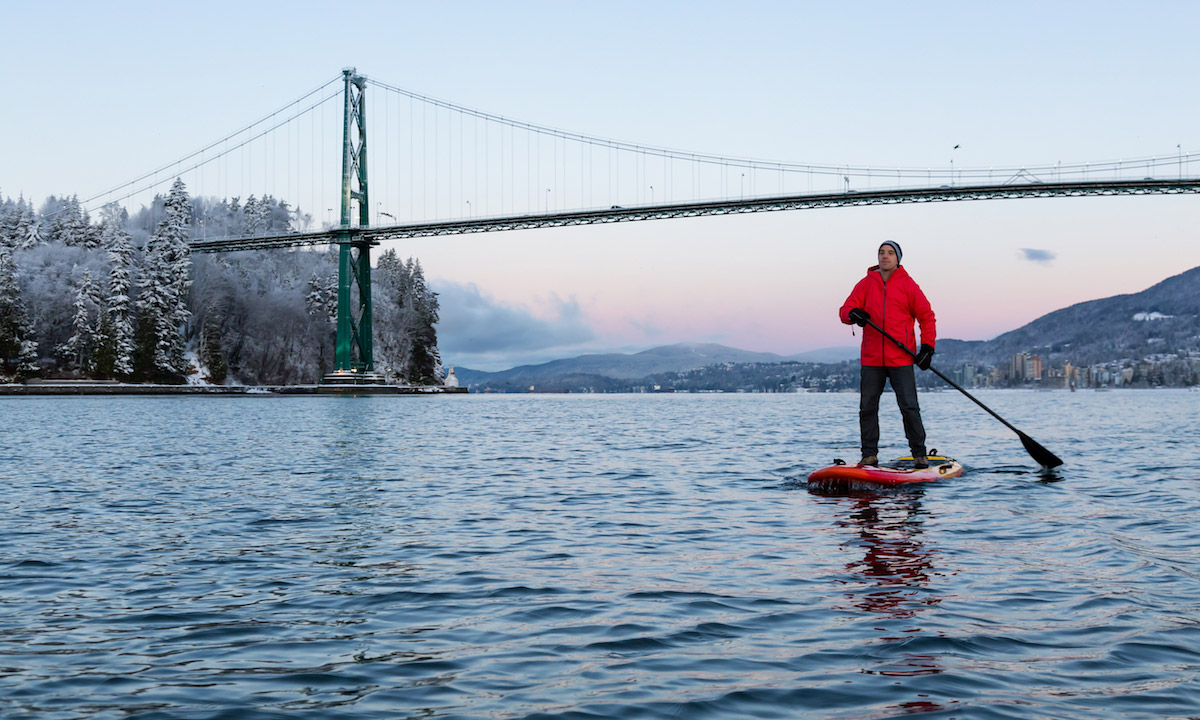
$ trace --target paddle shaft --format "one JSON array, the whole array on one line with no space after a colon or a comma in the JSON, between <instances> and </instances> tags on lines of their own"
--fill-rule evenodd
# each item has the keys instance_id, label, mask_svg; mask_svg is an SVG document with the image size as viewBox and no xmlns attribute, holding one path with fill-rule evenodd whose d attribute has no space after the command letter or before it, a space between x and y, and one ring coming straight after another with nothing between
<instances>
[{"instance_id":1,"label":"paddle shaft","mask_svg":"<svg viewBox=\"0 0 1200 720\"><path fill-rule=\"evenodd\" d=\"M993 411L972 395L932 366L927 368L972 401L1018 435L1026 449L1034 458L1038 462L1048 467L1055 467L1062 464L1062 461L1031 438ZM891 335L868 318L864 321L915 359L918 355L903 343Z\"/></svg>"}]
</instances>

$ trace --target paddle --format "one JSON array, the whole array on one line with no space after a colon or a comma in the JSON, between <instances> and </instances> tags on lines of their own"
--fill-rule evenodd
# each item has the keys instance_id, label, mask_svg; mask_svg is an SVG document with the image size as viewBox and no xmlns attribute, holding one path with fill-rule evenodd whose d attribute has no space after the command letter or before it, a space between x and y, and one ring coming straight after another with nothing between
<instances>
[{"instance_id":1,"label":"paddle","mask_svg":"<svg viewBox=\"0 0 1200 720\"><path fill-rule=\"evenodd\" d=\"M1018 435L1024 447L1034 460L1048 470L1064 464L1062 460L993 411L964 389L943 374L931 365L928 369L954 388L959 391ZM864 321L878 331L915 359L916 353L869 319Z\"/></svg>"}]
</instances>

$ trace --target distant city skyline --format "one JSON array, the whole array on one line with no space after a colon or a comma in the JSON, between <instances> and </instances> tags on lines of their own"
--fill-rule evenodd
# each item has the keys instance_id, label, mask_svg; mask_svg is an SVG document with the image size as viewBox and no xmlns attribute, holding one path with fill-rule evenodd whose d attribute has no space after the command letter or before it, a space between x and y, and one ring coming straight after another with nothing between
<instances>
[{"instance_id":1,"label":"distant city skyline","mask_svg":"<svg viewBox=\"0 0 1200 720\"><path fill-rule=\"evenodd\" d=\"M275 7L216 2L197 9L144 2L15 5L5 11L14 35L0 50L6 96L24 108L0 118L0 194L41 203L49 194L90 194L124 182L270 112L345 67L462 105L555 127L639 143L745 157L860 165L987 167L1113 159L1200 151L1199 100L1189 90L1200 53L1191 37L1200 9L1192 3L1011 3L1000 6L868 3L842 8L813 3L511 3L350 3L338 12L312 1ZM886 238L903 246L904 264L934 303L941 338L986 339L1076 302L1136 291L1200 264L1200 244L1194 242L1195 196L1000 201L805 211L415 240L394 245L402 257L417 256L442 299L441 348L446 364L491 370L588 352L631 351L677 342L710 342L786 355L858 342L835 312Z\"/></svg>"}]
</instances>

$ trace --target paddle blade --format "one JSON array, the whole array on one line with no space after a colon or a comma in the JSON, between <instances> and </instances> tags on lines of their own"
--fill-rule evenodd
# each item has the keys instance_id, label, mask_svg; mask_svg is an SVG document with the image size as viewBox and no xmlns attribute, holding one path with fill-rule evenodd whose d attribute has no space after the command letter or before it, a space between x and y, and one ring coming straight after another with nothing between
<instances>
[{"instance_id":1,"label":"paddle blade","mask_svg":"<svg viewBox=\"0 0 1200 720\"><path fill-rule=\"evenodd\" d=\"M1059 466L1063 464L1062 460L1024 433L1018 432L1022 444L1033 459L1042 466L1047 469L1051 469Z\"/></svg>"}]
</instances>

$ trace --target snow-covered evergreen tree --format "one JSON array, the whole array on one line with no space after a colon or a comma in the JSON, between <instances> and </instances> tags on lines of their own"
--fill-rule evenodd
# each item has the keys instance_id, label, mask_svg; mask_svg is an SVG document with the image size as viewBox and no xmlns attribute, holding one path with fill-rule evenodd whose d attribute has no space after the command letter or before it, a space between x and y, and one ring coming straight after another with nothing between
<instances>
[{"instance_id":1,"label":"snow-covered evergreen tree","mask_svg":"<svg viewBox=\"0 0 1200 720\"><path fill-rule=\"evenodd\" d=\"M251 236L264 234L268 233L271 217L271 202L266 196L261 200L256 199L252 194L247 200L242 210L243 218L243 230L245 234Z\"/></svg>"},{"instance_id":2,"label":"snow-covered evergreen tree","mask_svg":"<svg viewBox=\"0 0 1200 720\"><path fill-rule=\"evenodd\" d=\"M7 378L32 376L38 371L36 342L32 339L33 329L28 320L20 296L15 267L10 248L0 245L0 375Z\"/></svg>"},{"instance_id":3,"label":"snow-covered evergreen tree","mask_svg":"<svg viewBox=\"0 0 1200 720\"><path fill-rule=\"evenodd\" d=\"M71 217L69 227L70 235L75 244L86 248L93 249L101 246L98 229L91 224L90 217L87 211L83 209L78 200L77 196L72 196L71 205L74 211ZM64 243L69 245L72 243Z\"/></svg>"},{"instance_id":4,"label":"snow-covered evergreen tree","mask_svg":"<svg viewBox=\"0 0 1200 720\"><path fill-rule=\"evenodd\" d=\"M400 261L394 250L388 250L379 256L377 268L373 276L375 351L376 370L386 374L391 380L413 384L441 384L442 369L434 325L438 319L437 295L427 287L419 261L411 258L406 262Z\"/></svg>"},{"instance_id":5,"label":"snow-covered evergreen tree","mask_svg":"<svg viewBox=\"0 0 1200 720\"><path fill-rule=\"evenodd\" d=\"M244 234L244 223L240 200L240 196L234 196L226 205L225 228L226 234L230 235L239 236Z\"/></svg>"},{"instance_id":6,"label":"snow-covered evergreen tree","mask_svg":"<svg viewBox=\"0 0 1200 720\"><path fill-rule=\"evenodd\" d=\"M44 243L43 233L41 220L36 215L31 204L27 204L22 214L19 227L21 231L16 247L20 249L28 249Z\"/></svg>"},{"instance_id":7,"label":"snow-covered evergreen tree","mask_svg":"<svg viewBox=\"0 0 1200 720\"><path fill-rule=\"evenodd\" d=\"M404 264L392 248L380 254L372 279L372 289L374 305L374 349L376 370L382 373L391 381L408 383L408 371L413 343L415 314L411 304L407 300L411 297L410 278ZM336 303L336 286L333 298Z\"/></svg>"},{"instance_id":8,"label":"snow-covered evergreen tree","mask_svg":"<svg viewBox=\"0 0 1200 720\"><path fill-rule=\"evenodd\" d=\"M44 207L43 216L48 224L46 239L51 242L59 242L69 247L74 246L92 248L99 246L99 239L90 224L90 218L82 208L77 196L59 200L51 196Z\"/></svg>"},{"instance_id":9,"label":"snow-covered evergreen tree","mask_svg":"<svg viewBox=\"0 0 1200 720\"><path fill-rule=\"evenodd\" d=\"M295 229L292 224L293 212L286 200L278 199L270 195L265 195L260 208L266 232L275 233L286 233Z\"/></svg>"},{"instance_id":10,"label":"snow-covered evergreen tree","mask_svg":"<svg viewBox=\"0 0 1200 720\"><path fill-rule=\"evenodd\" d=\"M0 201L0 246L11 248L17 247L18 238L22 236L19 227L23 198L16 203L10 199Z\"/></svg>"},{"instance_id":11,"label":"snow-covered evergreen tree","mask_svg":"<svg viewBox=\"0 0 1200 720\"><path fill-rule=\"evenodd\" d=\"M260 201L257 210L257 222L258 232L265 234L275 229L273 225L274 212L276 208L274 198L268 195L263 197Z\"/></svg>"},{"instance_id":12,"label":"snow-covered evergreen tree","mask_svg":"<svg viewBox=\"0 0 1200 720\"><path fill-rule=\"evenodd\" d=\"M223 384L228 377L228 367L221 345L221 335L220 316L215 308L210 308L206 314L200 339L200 359L208 371L209 380L215 384Z\"/></svg>"},{"instance_id":13,"label":"snow-covered evergreen tree","mask_svg":"<svg viewBox=\"0 0 1200 720\"><path fill-rule=\"evenodd\" d=\"M204 219L209 236L241 234L247 221L261 234L290 231L300 214L287 203L266 194L242 205L240 200L192 199L178 180L169 193L158 197L131 216L115 204L100 210L98 223L90 229L98 246L82 235L86 216L75 197L49 198L40 212L27 200L0 199L0 245L9 250L5 265L10 289L0 300L1 337L0 375L13 376L19 364L26 375L36 371L40 356L58 356L60 371L78 367L96 377L178 381L185 372L185 338L197 343L202 363L217 382L223 365L234 382L272 384L313 383L332 369L337 307L337 252L298 251L196 256L194 268L187 246L196 224ZM403 382L428 382L441 373L432 321L436 323L437 307L416 261L402 262L393 251L382 255L374 280L376 368ZM54 223L54 239L43 240L40 234ZM85 290L84 271L90 273L92 291Z\"/></svg>"},{"instance_id":14,"label":"snow-covered evergreen tree","mask_svg":"<svg viewBox=\"0 0 1200 720\"><path fill-rule=\"evenodd\" d=\"M248 384L314 383L332 370L334 330L330 317L336 296L336 253L297 251L195 256L192 296L193 329L202 328L202 359L212 375L215 358L210 361L209 354L220 349L231 379Z\"/></svg>"},{"instance_id":15,"label":"snow-covered evergreen tree","mask_svg":"<svg viewBox=\"0 0 1200 720\"><path fill-rule=\"evenodd\" d=\"M191 260L189 246L190 204L184 183L177 178L164 203L165 217L148 241L143 260L141 290L137 303L141 359L141 367L148 376L164 379L178 380L187 372L184 359L186 325L191 315L188 309L188 292L190 285Z\"/></svg>"},{"instance_id":16,"label":"snow-covered evergreen tree","mask_svg":"<svg viewBox=\"0 0 1200 720\"><path fill-rule=\"evenodd\" d=\"M94 354L96 347L97 332L96 321L100 311L100 292L94 281L90 270L85 269L80 276L75 295L75 312L72 324L73 334L58 350L60 356L66 360L68 365L74 366L81 373L90 374L93 369Z\"/></svg>"},{"instance_id":17,"label":"snow-covered evergreen tree","mask_svg":"<svg viewBox=\"0 0 1200 720\"><path fill-rule=\"evenodd\" d=\"M133 249L129 232L125 228L127 213L114 203L106 206L102 211L100 234L102 245L106 248L109 267L108 287L98 333L95 372L102 377L128 377L133 373L135 349L131 293L133 260Z\"/></svg>"},{"instance_id":18,"label":"snow-covered evergreen tree","mask_svg":"<svg viewBox=\"0 0 1200 720\"><path fill-rule=\"evenodd\" d=\"M48 243L60 242L60 231L64 221L65 214L68 210L65 206L65 200L51 194L45 199L36 215L41 226L41 238Z\"/></svg>"},{"instance_id":19,"label":"snow-covered evergreen tree","mask_svg":"<svg viewBox=\"0 0 1200 720\"><path fill-rule=\"evenodd\" d=\"M328 321L331 328L336 328L338 280L336 272L321 276L314 272L309 280L305 297L306 307L310 315L320 317Z\"/></svg>"},{"instance_id":20,"label":"snow-covered evergreen tree","mask_svg":"<svg viewBox=\"0 0 1200 720\"><path fill-rule=\"evenodd\" d=\"M437 341L435 324L439 321L437 294L428 287L419 260L410 259L406 265L410 279L412 294L411 302L416 319L412 353L408 371L409 381L415 384L441 384L444 377Z\"/></svg>"}]
</instances>

